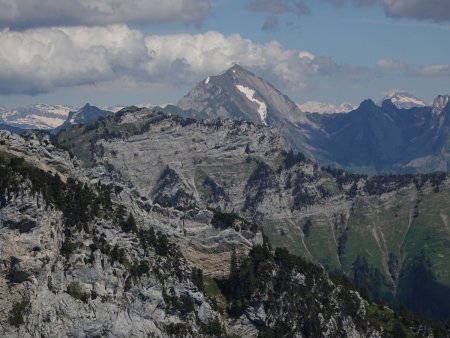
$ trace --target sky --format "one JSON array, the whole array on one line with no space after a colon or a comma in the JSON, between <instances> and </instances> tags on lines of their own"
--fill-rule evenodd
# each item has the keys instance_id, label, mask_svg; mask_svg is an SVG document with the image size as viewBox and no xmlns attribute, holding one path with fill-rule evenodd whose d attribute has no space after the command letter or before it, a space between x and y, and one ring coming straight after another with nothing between
<instances>
[{"instance_id":1,"label":"sky","mask_svg":"<svg viewBox=\"0 0 450 338\"><path fill-rule=\"evenodd\" d=\"M64 104L78 107L87 102L100 106L175 103L199 82L208 76L221 73L236 62L267 80L298 103L314 100L329 103L358 103L367 98L377 101L392 90L409 92L429 102L439 94L450 94L450 0L152 0L0 0L0 106L9 107L23 106L33 103Z\"/></svg>"}]
</instances>

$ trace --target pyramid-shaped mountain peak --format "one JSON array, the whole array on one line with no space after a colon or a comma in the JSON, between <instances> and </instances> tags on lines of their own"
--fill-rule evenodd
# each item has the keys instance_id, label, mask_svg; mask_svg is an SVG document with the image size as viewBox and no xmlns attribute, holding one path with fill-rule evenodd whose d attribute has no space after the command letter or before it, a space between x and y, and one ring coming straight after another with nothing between
<instances>
[{"instance_id":1,"label":"pyramid-shaped mountain peak","mask_svg":"<svg viewBox=\"0 0 450 338\"><path fill-rule=\"evenodd\" d=\"M183 109L194 111L195 117L210 118L230 118L243 120L252 122L256 124L273 125L283 125L287 123L305 123L309 122L305 114L301 112L295 103L269 83L262 78L249 71L237 63L219 75L209 77L202 81L178 102L178 106Z\"/></svg>"}]
</instances>

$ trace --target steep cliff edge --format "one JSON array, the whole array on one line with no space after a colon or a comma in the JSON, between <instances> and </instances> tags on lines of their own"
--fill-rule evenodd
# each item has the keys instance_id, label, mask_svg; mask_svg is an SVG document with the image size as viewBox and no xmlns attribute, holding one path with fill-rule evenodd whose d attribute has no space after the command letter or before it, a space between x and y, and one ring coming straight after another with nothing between
<instances>
[{"instance_id":1,"label":"steep cliff edge","mask_svg":"<svg viewBox=\"0 0 450 338\"><path fill-rule=\"evenodd\" d=\"M2 150L0 157L0 258L2 262L0 272L0 335L10 337L56 336L61 337L140 337L144 336L167 337L216 337L234 335L245 337L268 336L282 325L295 323L290 332L297 336L334 336L375 337L398 330L419 334L431 334L430 329L409 322L403 324L386 308L376 309L360 297L357 292L349 290L337 281L333 282L323 270L281 251L272 252L252 223L229 214L190 205L189 209L158 205L144 199L128 185L115 177L113 170L101 172L100 167L85 170L76 166L68 154L55 147L46 157L44 170L34 165L45 149L49 150L49 140L45 137L29 135L19 139L4 132L1 136ZM206 276L183 256L191 246L210 247L204 254L214 253L217 243L228 243L231 247L231 260L222 260L221 278L215 279ZM284 318L286 313L270 299L281 299L288 308L303 304L286 322ZM256 283L252 282L252 273L262 276L273 275L272 287L264 277ZM212 292L210 286L219 283L220 294ZM236 292L235 281L244 286L241 292ZM239 243L247 243L247 249L239 252ZM68 158L63 169L57 159ZM273 289L269 300L265 296L268 287ZM273 288L281 283L287 288Z\"/></svg>"},{"instance_id":2,"label":"steep cliff edge","mask_svg":"<svg viewBox=\"0 0 450 338\"><path fill-rule=\"evenodd\" d=\"M369 176L349 174L343 171L318 166L301 155L288 150L280 134L275 128L227 119L208 120L203 122L168 115L155 111L142 109L120 112L113 116L82 127L69 129L58 136L59 141L69 148L93 170L107 170L129 184L139 196L161 207L170 207L183 215L189 215L189 210L196 206L205 210L235 214L248 222L258 224L267 234L274 246L287 247L292 252L323 266L330 271L340 270L352 279L360 287L367 288L375 300L381 300L396 306L403 304L417 312L430 314L437 320L445 320L450 315L449 302L450 271L448 265L450 234L447 223L450 212L447 202L450 192L449 181L446 174ZM209 261L201 249L190 255L191 248L185 253L194 261ZM425 277L419 284L417 274Z\"/></svg>"}]
</instances>

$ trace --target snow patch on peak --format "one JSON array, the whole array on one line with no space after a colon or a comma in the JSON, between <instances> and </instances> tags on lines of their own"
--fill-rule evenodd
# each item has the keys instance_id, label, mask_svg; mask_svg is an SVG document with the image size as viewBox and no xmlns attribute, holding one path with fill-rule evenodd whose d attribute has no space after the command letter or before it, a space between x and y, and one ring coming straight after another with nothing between
<instances>
[{"instance_id":1,"label":"snow patch on peak","mask_svg":"<svg viewBox=\"0 0 450 338\"><path fill-rule=\"evenodd\" d=\"M261 101L260 101L254 97L255 93L255 90L249 88L241 85L236 85L236 87L240 92L244 94L249 101L257 103L259 105L258 112L260 116L261 121L266 127L267 125L267 106L265 102Z\"/></svg>"},{"instance_id":2,"label":"snow patch on peak","mask_svg":"<svg viewBox=\"0 0 450 338\"><path fill-rule=\"evenodd\" d=\"M381 106L383 101L388 100L390 100L397 108L402 109L410 109L416 107L426 107L427 103L424 101L406 92L392 91L386 96L386 97L382 99L379 105Z\"/></svg>"},{"instance_id":3,"label":"snow patch on peak","mask_svg":"<svg viewBox=\"0 0 450 338\"><path fill-rule=\"evenodd\" d=\"M210 77L209 77L205 80L205 84L208 84L210 81Z\"/></svg>"}]
</instances>

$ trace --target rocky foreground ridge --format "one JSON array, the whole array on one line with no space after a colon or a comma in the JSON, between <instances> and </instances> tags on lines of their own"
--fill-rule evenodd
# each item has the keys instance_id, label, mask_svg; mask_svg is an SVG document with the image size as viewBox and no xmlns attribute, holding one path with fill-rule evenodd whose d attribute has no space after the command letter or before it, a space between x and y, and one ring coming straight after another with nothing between
<instances>
[{"instance_id":1,"label":"rocky foreground ridge","mask_svg":"<svg viewBox=\"0 0 450 338\"><path fill-rule=\"evenodd\" d=\"M264 218L258 210L263 202L260 192L272 187L271 178L250 180L262 183L262 188L251 184L238 188L238 173L242 181L261 171L267 177L266 167L254 158L260 157L280 161L280 150L284 155L284 165L291 168L303 161L283 149L283 142L274 130L229 120L218 120L204 123L172 117L145 109L124 111L84 126L73 127L58 137L77 157L53 143L48 135L34 134L20 136L0 131L0 309L0 335L11 337L171 337L254 337L258 336L315 337L321 336L364 337L379 337L400 332L422 336L436 336L440 332L409 315L397 315L387 308L374 305L361 297L345 278L328 275L323 268L291 255L284 249L273 250L255 223ZM241 156L252 170L235 170ZM242 188L250 194L250 199L240 197ZM231 184L216 181L219 173ZM217 171L201 172L202 164ZM307 166L312 173L318 168L309 162ZM204 154L194 159L186 154ZM199 169L187 175L193 165ZM245 207L232 211L239 203Z\"/></svg>"},{"instance_id":2,"label":"rocky foreground ridge","mask_svg":"<svg viewBox=\"0 0 450 338\"><path fill-rule=\"evenodd\" d=\"M276 128L230 120L209 120L201 122L168 115L155 111L144 109L120 112L114 116L83 127L71 129L58 135L59 142L70 148L89 168L105 168L127 182L138 195L161 205L175 208L185 212L195 206L234 214L262 227L273 245L283 247L332 271L342 271L360 286L368 289L374 299L383 301L395 306L404 305L415 311L429 314L437 320L446 320L450 315L450 272L448 265L450 235L448 228L450 186L446 174L368 176L351 174L336 169L320 167L303 156L290 151ZM186 253L196 259L202 256L190 249Z\"/></svg>"}]
</instances>

